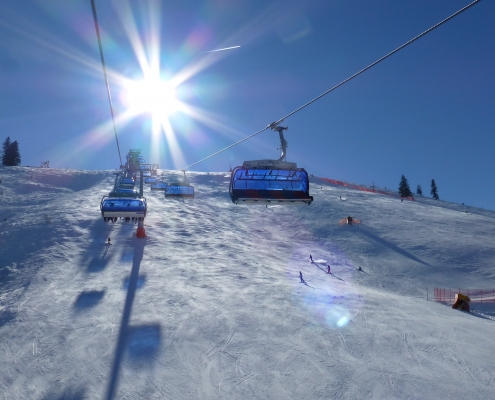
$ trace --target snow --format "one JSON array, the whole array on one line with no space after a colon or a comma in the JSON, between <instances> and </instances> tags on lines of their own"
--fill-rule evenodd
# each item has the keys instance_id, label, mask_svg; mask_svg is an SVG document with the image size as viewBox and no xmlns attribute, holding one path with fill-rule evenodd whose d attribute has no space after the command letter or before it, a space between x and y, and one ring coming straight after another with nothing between
<instances>
[{"instance_id":1,"label":"snow","mask_svg":"<svg viewBox=\"0 0 495 400\"><path fill-rule=\"evenodd\" d=\"M471 315L431 301L433 287L494 288L494 212L460 205L423 198L410 201L329 184L312 177L313 204L308 207L268 207L234 205L230 202L226 173L188 173L188 179L195 187L195 200L171 200L145 186L149 210L145 223L147 239L135 238L136 225L104 222L99 212L99 200L113 188L113 171L81 171L0 166L0 339L0 399L137 399L256 399L384 399L493 398L495 393L493 368L495 303L472 304ZM362 220L361 226L339 226L339 220L349 215ZM167 181L177 180L179 172L165 171ZM298 282L302 271L306 284ZM329 263L333 274L325 273ZM113 245L104 244L109 236Z\"/></svg>"}]
</instances>

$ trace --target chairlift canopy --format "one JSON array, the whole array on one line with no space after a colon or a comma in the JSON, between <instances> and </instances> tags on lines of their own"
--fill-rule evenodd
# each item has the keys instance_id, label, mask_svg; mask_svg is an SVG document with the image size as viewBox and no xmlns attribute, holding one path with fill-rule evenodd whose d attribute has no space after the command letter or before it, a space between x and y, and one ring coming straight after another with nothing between
<instances>
[{"instance_id":1,"label":"chairlift canopy","mask_svg":"<svg viewBox=\"0 0 495 400\"><path fill-rule=\"evenodd\" d=\"M302 168L297 168L297 164L276 160L258 160L244 162L242 167L237 167L232 170L229 191L232 201L236 204L268 204L309 205L313 201L313 197L309 195L309 180L308 173Z\"/></svg>"}]
</instances>

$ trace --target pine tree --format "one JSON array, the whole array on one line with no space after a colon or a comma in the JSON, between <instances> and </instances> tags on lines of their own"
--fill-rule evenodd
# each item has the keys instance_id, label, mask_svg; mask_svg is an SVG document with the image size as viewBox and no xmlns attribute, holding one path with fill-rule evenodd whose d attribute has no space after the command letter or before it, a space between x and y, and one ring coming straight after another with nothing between
<instances>
[{"instance_id":1,"label":"pine tree","mask_svg":"<svg viewBox=\"0 0 495 400\"><path fill-rule=\"evenodd\" d=\"M416 193L420 196L422 196L422 192L423 194L422 189L421 187L418 183Z\"/></svg>"},{"instance_id":2,"label":"pine tree","mask_svg":"<svg viewBox=\"0 0 495 400\"><path fill-rule=\"evenodd\" d=\"M10 137L6 137L8 138L3 142L2 147L2 165L8 165L7 163L10 145L11 145Z\"/></svg>"},{"instance_id":3,"label":"pine tree","mask_svg":"<svg viewBox=\"0 0 495 400\"><path fill-rule=\"evenodd\" d=\"M438 200L439 198L437 191L437 187L434 179L432 179L431 182L431 194L433 198L433 199Z\"/></svg>"},{"instance_id":4,"label":"pine tree","mask_svg":"<svg viewBox=\"0 0 495 400\"><path fill-rule=\"evenodd\" d=\"M12 166L19 166L21 162L21 158L19 150L19 145L17 141L13 141L15 142L12 142L9 148L10 164Z\"/></svg>"},{"instance_id":5,"label":"pine tree","mask_svg":"<svg viewBox=\"0 0 495 400\"><path fill-rule=\"evenodd\" d=\"M413 193L411 191L407 180L403 174L399 185L399 193L401 196L402 197L408 197L412 196Z\"/></svg>"},{"instance_id":6,"label":"pine tree","mask_svg":"<svg viewBox=\"0 0 495 400\"><path fill-rule=\"evenodd\" d=\"M2 164L8 166L18 166L21 162L21 158L19 150L19 145L17 141L11 142L9 136L4 142L2 146Z\"/></svg>"}]
</instances>

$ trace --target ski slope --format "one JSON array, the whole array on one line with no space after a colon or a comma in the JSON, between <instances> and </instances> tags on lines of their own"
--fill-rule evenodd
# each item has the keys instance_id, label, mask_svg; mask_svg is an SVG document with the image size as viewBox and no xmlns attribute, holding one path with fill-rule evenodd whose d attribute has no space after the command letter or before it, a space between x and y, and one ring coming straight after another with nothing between
<instances>
[{"instance_id":1,"label":"ski slope","mask_svg":"<svg viewBox=\"0 0 495 400\"><path fill-rule=\"evenodd\" d=\"M135 239L136 225L104 222L99 212L99 200L113 188L113 171L80 171L0 166L0 351L0 399L415 399L489 399L495 397L494 343L495 304L473 304L471 315L426 299L426 290L441 287L495 288L495 212L420 197L414 202L329 184L311 177L311 207L250 207L231 204L228 192L228 173L188 173L188 178L195 187L195 200L165 200L163 192L145 191L149 209L145 223L147 239ZM339 220L349 215L362 220L362 226L339 226ZM168 181L176 181L180 174L165 170ZM329 263L333 274L325 274ZM306 283L299 282L300 270ZM113 245L104 244L109 236Z\"/></svg>"}]
</instances>

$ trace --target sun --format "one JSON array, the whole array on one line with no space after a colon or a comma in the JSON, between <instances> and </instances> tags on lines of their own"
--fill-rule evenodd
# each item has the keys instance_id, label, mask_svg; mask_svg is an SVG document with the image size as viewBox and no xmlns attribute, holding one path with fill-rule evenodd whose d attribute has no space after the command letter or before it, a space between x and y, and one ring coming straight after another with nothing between
<instances>
[{"instance_id":1,"label":"sun","mask_svg":"<svg viewBox=\"0 0 495 400\"><path fill-rule=\"evenodd\" d=\"M148 113L154 118L161 120L168 118L168 116L176 112L179 108L179 102L176 96L175 87L170 83L159 78L150 78L138 81L132 81L126 84L124 98L128 108L134 114Z\"/></svg>"}]
</instances>

